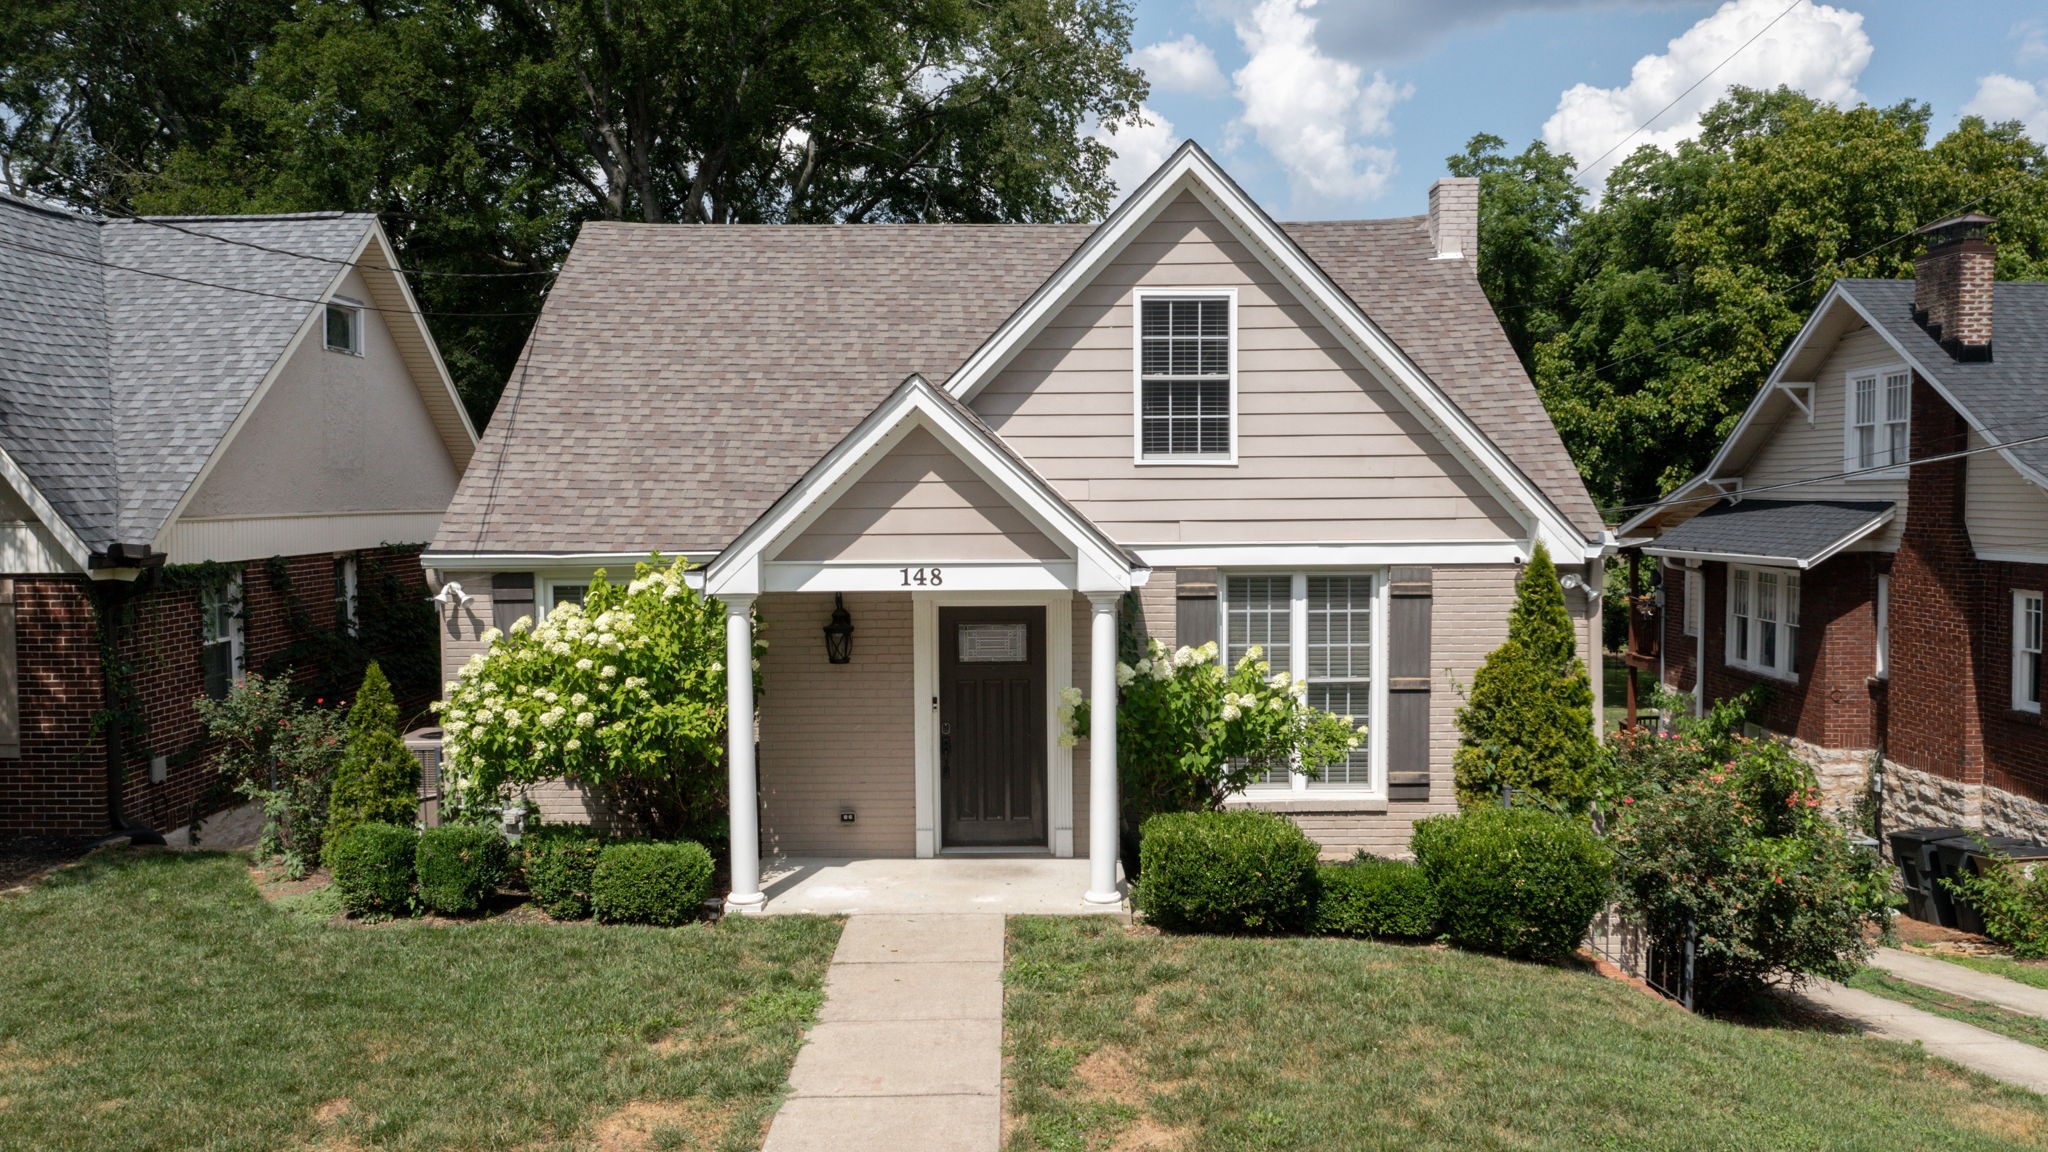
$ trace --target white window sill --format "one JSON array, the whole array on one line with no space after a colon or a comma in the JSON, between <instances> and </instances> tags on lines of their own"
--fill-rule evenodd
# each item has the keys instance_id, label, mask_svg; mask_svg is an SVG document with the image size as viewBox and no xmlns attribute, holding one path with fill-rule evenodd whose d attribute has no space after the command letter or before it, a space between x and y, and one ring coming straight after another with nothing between
<instances>
[{"instance_id":1,"label":"white window sill","mask_svg":"<svg viewBox=\"0 0 2048 1152\"><path fill-rule=\"evenodd\" d=\"M1800 682L1796 674L1785 672L1772 668L1729 660L1724 662L1724 666L1737 671L1783 683L1796 685Z\"/></svg>"},{"instance_id":2,"label":"white window sill","mask_svg":"<svg viewBox=\"0 0 2048 1152\"><path fill-rule=\"evenodd\" d=\"M1842 477L1846 482L1887 481L1905 479L1909 476L1909 469L1904 467L1894 467L1878 472L1868 472ZM1845 465L1844 471L1855 472L1859 469L1854 465Z\"/></svg>"},{"instance_id":3,"label":"white window sill","mask_svg":"<svg viewBox=\"0 0 2048 1152\"><path fill-rule=\"evenodd\" d=\"M1389 811L1389 803L1383 794L1339 789L1298 791L1276 788L1263 790L1251 789L1226 799L1223 806L1227 809L1253 809L1283 813L1303 813L1326 812L1349 814L1384 814Z\"/></svg>"}]
</instances>

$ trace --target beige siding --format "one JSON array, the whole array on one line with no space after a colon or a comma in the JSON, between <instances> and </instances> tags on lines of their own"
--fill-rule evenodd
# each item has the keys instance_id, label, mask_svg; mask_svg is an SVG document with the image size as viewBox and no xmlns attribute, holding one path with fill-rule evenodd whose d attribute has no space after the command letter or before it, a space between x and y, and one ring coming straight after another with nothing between
<instances>
[{"instance_id":1,"label":"beige siding","mask_svg":"<svg viewBox=\"0 0 2048 1152\"><path fill-rule=\"evenodd\" d=\"M933 435L920 427L911 432L775 558L798 561L1008 561L1061 559L1066 554Z\"/></svg>"},{"instance_id":2,"label":"beige siding","mask_svg":"<svg viewBox=\"0 0 2048 1152\"><path fill-rule=\"evenodd\" d=\"M1849 376L1856 371L1902 365L1895 351L1876 332L1866 327L1844 336L1815 372L1815 416L1811 425L1796 406L1789 405L1763 446L1740 472L1746 489L1844 472ZM1894 520L1867 541L1851 547L1896 550L1906 518L1906 481L1903 476L1850 480L1828 480L1768 494L1769 498L1892 501L1898 506Z\"/></svg>"},{"instance_id":3,"label":"beige siding","mask_svg":"<svg viewBox=\"0 0 2048 1152\"><path fill-rule=\"evenodd\" d=\"M1973 547L1979 552L2028 554L2048 562L2048 493L2021 475L2004 457L1995 452L1981 451L1967 462L1966 524ZM1984 437L1972 431L1968 440L1972 450L1983 450L1988 444Z\"/></svg>"},{"instance_id":4,"label":"beige siding","mask_svg":"<svg viewBox=\"0 0 2048 1152\"><path fill-rule=\"evenodd\" d=\"M452 497L461 468L449 451L381 313L362 312L363 356L325 350L318 329L302 342L201 485L183 514L188 517L298 516L375 511L441 513ZM340 293L362 301L370 298L360 273L350 272Z\"/></svg>"},{"instance_id":5,"label":"beige siding","mask_svg":"<svg viewBox=\"0 0 2048 1152\"><path fill-rule=\"evenodd\" d=\"M492 573L460 572L440 574L443 582L457 581L472 599L467 605L451 610L435 606L440 619L441 666L444 683L453 681L463 665L486 647L480 635L493 624Z\"/></svg>"},{"instance_id":6,"label":"beige siding","mask_svg":"<svg viewBox=\"0 0 2048 1152\"><path fill-rule=\"evenodd\" d=\"M913 627L912 600L908 594L848 593L844 600L855 625L852 663L833 666L826 661L820 632L834 608L831 594L770 594L755 603L768 645L762 668L763 690L757 702L760 738L758 758L764 858L785 855L906 857L916 854L915 801ZM840 823L843 807L855 809L855 823Z\"/></svg>"},{"instance_id":7,"label":"beige siding","mask_svg":"<svg viewBox=\"0 0 2048 1152\"><path fill-rule=\"evenodd\" d=\"M1439 540L1511 540L1526 533L1449 451L1370 376L1259 261L1190 196L1181 198L1147 229L972 401L976 411L1086 514L1116 539L1130 543ZM1234 467L1134 464L1133 288L1235 287L1238 294L1238 462Z\"/></svg>"}]
</instances>

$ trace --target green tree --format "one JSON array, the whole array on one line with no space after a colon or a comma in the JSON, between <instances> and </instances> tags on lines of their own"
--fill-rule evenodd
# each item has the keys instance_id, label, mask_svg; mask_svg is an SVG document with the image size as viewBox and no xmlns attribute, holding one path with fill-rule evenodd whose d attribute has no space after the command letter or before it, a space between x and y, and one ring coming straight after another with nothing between
<instances>
[{"instance_id":1,"label":"green tree","mask_svg":"<svg viewBox=\"0 0 2048 1152\"><path fill-rule=\"evenodd\" d=\"M345 751L334 776L328 809L327 842L336 842L345 831L359 824L376 822L410 826L416 821L418 810L418 763L402 742L392 689L377 662L369 663L359 690L347 713Z\"/></svg>"},{"instance_id":2,"label":"green tree","mask_svg":"<svg viewBox=\"0 0 2048 1152\"><path fill-rule=\"evenodd\" d=\"M1579 219L1585 190L1575 182L1571 157L1551 152L1542 141L1534 141L1519 155L1507 156L1503 138L1483 133L1471 138L1464 152L1446 158L1450 174L1480 180L1478 275L1517 354L1527 365L1537 342L1554 334L1561 324L1565 291L1565 260L1570 232Z\"/></svg>"},{"instance_id":3,"label":"green tree","mask_svg":"<svg viewBox=\"0 0 2048 1152\"><path fill-rule=\"evenodd\" d=\"M1516 600L1510 611L1507 640L1493 651L1475 674L1471 692L1455 717L1463 738L1453 760L1459 802L1467 806L1497 802L1502 785L1531 793L1573 811L1594 798L1599 750L1593 726L1591 683L1585 665L1578 656L1575 632L1556 570L1546 548L1539 544L1517 581Z\"/></svg>"}]
</instances>

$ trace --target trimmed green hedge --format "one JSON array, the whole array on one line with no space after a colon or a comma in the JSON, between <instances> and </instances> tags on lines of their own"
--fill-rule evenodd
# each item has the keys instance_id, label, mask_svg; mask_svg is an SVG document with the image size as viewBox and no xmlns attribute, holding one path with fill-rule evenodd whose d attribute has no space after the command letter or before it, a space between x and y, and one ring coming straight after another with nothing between
<instances>
[{"instance_id":1,"label":"trimmed green hedge","mask_svg":"<svg viewBox=\"0 0 2048 1152\"><path fill-rule=\"evenodd\" d=\"M591 896L594 874L605 843L591 828L575 825L544 826L528 833L522 840L525 879L532 899L548 916L560 920L581 920L591 915Z\"/></svg>"},{"instance_id":2,"label":"trimmed green hedge","mask_svg":"<svg viewBox=\"0 0 2048 1152\"><path fill-rule=\"evenodd\" d=\"M1416 823L1410 845L1436 896L1443 933L1462 947L1519 958L1552 959L1568 955L1580 945L1594 916L1613 890L1610 851L1577 821L1539 809L1479 807L1458 814L1432 817Z\"/></svg>"},{"instance_id":3,"label":"trimmed green hedge","mask_svg":"<svg viewBox=\"0 0 2048 1152\"><path fill-rule=\"evenodd\" d=\"M457 916L470 915L480 910L505 876L509 857L508 844L498 829L463 825L450 825L429 829L420 835L416 855L416 870L419 900L425 908L446 915Z\"/></svg>"},{"instance_id":4,"label":"trimmed green hedge","mask_svg":"<svg viewBox=\"0 0 2048 1152\"><path fill-rule=\"evenodd\" d=\"M328 846L326 858L344 909L356 916L390 916L410 912L419 834L412 827L376 822L357 824Z\"/></svg>"},{"instance_id":5,"label":"trimmed green hedge","mask_svg":"<svg viewBox=\"0 0 2048 1152\"><path fill-rule=\"evenodd\" d=\"M710 891L713 863L708 850L693 842L625 843L607 845L600 852L592 880L591 904L597 920L606 923L638 923L671 927L696 917Z\"/></svg>"},{"instance_id":6,"label":"trimmed green hedge","mask_svg":"<svg viewBox=\"0 0 2048 1152\"><path fill-rule=\"evenodd\" d=\"M1133 901L1149 922L1166 929L1201 932L1294 932L1310 926L1315 906L1318 847L1289 820L1267 811L1234 811L1161 814L1146 820L1140 831L1140 874Z\"/></svg>"},{"instance_id":7,"label":"trimmed green hedge","mask_svg":"<svg viewBox=\"0 0 2048 1152\"><path fill-rule=\"evenodd\" d=\"M1420 868L1409 862L1376 858L1362 853L1355 861L1320 866L1314 932L1324 935L1418 939L1435 935L1438 911L1434 891Z\"/></svg>"}]
</instances>

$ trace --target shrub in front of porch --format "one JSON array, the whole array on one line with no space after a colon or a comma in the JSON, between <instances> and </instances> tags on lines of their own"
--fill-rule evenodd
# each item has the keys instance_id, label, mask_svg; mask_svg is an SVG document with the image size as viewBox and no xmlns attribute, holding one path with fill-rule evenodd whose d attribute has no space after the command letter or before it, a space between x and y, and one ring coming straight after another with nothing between
<instances>
[{"instance_id":1,"label":"shrub in front of porch","mask_svg":"<svg viewBox=\"0 0 2048 1152\"><path fill-rule=\"evenodd\" d=\"M630 923L669 926L679 925L699 915L710 888L714 866L709 852L699 844L687 842L610 844L601 850L592 878L591 905L597 920L604 923Z\"/></svg>"},{"instance_id":2,"label":"shrub in front of porch","mask_svg":"<svg viewBox=\"0 0 2048 1152\"><path fill-rule=\"evenodd\" d=\"M1397 939L1421 939L1435 935L1438 910L1434 891L1419 867L1411 862L1378 858L1362 852L1354 861L1320 865L1313 929L1314 934Z\"/></svg>"},{"instance_id":3,"label":"shrub in front of porch","mask_svg":"<svg viewBox=\"0 0 2048 1152\"><path fill-rule=\"evenodd\" d=\"M451 825L425 830L419 837L415 869L420 904L429 910L451 916L467 916L480 910L506 875L509 845L498 829L473 826Z\"/></svg>"},{"instance_id":4,"label":"shrub in front of porch","mask_svg":"<svg viewBox=\"0 0 2048 1152\"><path fill-rule=\"evenodd\" d=\"M1318 848L1296 825L1276 814L1253 810L1159 814L1146 821L1141 841L1142 863L1133 902L1149 922L1165 929L1200 932L1292 932L1307 929L1315 911Z\"/></svg>"},{"instance_id":5,"label":"shrub in front of porch","mask_svg":"<svg viewBox=\"0 0 2048 1152\"><path fill-rule=\"evenodd\" d=\"M419 834L412 827L376 822L358 824L336 839L326 856L344 910L356 916L387 917L411 912Z\"/></svg>"},{"instance_id":6,"label":"shrub in front of porch","mask_svg":"<svg viewBox=\"0 0 2048 1152\"><path fill-rule=\"evenodd\" d=\"M1611 852L1580 821L1538 809L1485 807L1427 818L1416 823L1410 845L1418 865L1435 893L1442 930L1455 944L1475 950L1524 959L1555 959L1571 954L1582 942L1595 914L1607 900L1612 886Z\"/></svg>"},{"instance_id":7,"label":"shrub in front of porch","mask_svg":"<svg viewBox=\"0 0 2048 1152\"><path fill-rule=\"evenodd\" d=\"M559 604L538 624L523 618L504 633L485 632L489 647L465 664L441 708L444 776L465 804L495 803L513 786L566 777L605 792L615 808L653 836L724 837L726 696L725 637L722 608L686 585L683 560L641 563L629 584L616 586L598 571L582 605Z\"/></svg>"},{"instance_id":8,"label":"shrub in front of porch","mask_svg":"<svg viewBox=\"0 0 2048 1152\"><path fill-rule=\"evenodd\" d=\"M580 920L591 915L592 880L605 842L589 827L576 825L552 825L533 829L522 838L523 869L530 897L549 916L558 920Z\"/></svg>"}]
</instances>

